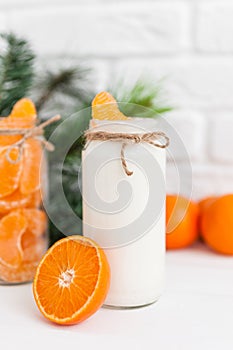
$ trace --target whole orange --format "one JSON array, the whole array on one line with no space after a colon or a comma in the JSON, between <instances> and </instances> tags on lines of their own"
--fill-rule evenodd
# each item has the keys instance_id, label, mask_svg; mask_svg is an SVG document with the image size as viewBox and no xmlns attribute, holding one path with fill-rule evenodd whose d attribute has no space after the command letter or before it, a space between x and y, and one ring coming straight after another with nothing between
<instances>
[{"instance_id":1,"label":"whole orange","mask_svg":"<svg viewBox=\"0 0 233 350\"><path fill-rule=\"evenodd\" d=\"M201 215L201 234L204 240L211 248L220 253L228 255L233 255L233 194L228 194L230 195L225 195L219 198L214 201L208 206L204 210Z\"/></svg>"},{"instance_id":2,"label":"whole orange","mask_svg":"<svg viewBox=\"0 0 233 350\"><path fill-rule=\"evenodd\" d=\"M199 210L199 215L198 226L199 234L201 231L201 220L203 213L206 209L207 208L219 197L215 196L208 196L203 198L198 202ZM201 235L200 234L200 238L203 242L203 239Z\"/></svg>"},{"instance_id":3,"label":"whole orange","mask_svg":"<svg viewBox=\"0 0 233 350\"><path fill-rule=\"evenodd\" d=\"M167 225L166 244L166 249L176 249L183 248L190 245L196 241L198 237L198 217L199 209L197 204L184 197L175 195L167 195L166 202L166 221Z\"/></svg>"},{"instance_id":4,"label":"whole orange","mask_svg":"<svg viewBox=\"0 0 233 350\"><path fill-rule=\"evenodd\" d=\"M200 214L210 205L219 197L213 196L208 196L210 197L206 197L199 201L198 203L200 211Z\"/></svg>"}]
</instances>

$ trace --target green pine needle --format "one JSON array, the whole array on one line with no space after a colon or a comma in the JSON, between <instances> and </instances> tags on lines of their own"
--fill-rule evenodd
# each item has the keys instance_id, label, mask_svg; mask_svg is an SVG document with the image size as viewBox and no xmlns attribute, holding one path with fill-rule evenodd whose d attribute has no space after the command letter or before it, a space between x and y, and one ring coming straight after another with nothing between
<instances>
[{"instance_id":1,"label":"green pine needle","mask_svg":"<svg viewBox=\"0 0 233 350\"><path fill-rule=\"evenodd\" d=\"M162 89L161 82L154 83L146 79L140 78L131 88L127 87L121 82L117 84L115 88L112 89L112 93L119 103L119 106L121 110L125 115L133 117L150 118L158 117L161 114L171 111L173 108L169 105L162 101L163 90Z\"/></svg>"},{"instance_id":2,"label":"green pine needle","mask_svg":"<svg viewBox=\"0 0 233 350\"><path fill-rule=\"evenodd\" d=\"M81 160L79 152L74 152L67 156L63 165L62 171L63 183L63 189L67 200L70 206L74 212L78 217L82 218L82 196L78 184L78 178L79 168L81 164ZM50 201L49 206L50 213L52 212L56 218L56 222L62 223L63 231L69 234L76 232L82 235L82 227L72 227L72 224L66 214L64 221L64 213L66 213L66 207L64 202L59 200L60 198L59 194L57 194L57 179L56 174L58 170L56 164L53 164L50 169L50 193L51 203ZM50 221L50 244L52 244L58 240L58 239L63 237L63 233Z\"/></svg>"},{"instance_id":3,"label":"green pine needle","mask_svg":"<svg viewBox=\"0 0 233 350\"><path fill-rule=\"evenodd\" d=\"M27 95L32 85L33 80L34 76L34 70L33 66L35 57L27 41L18 37L12 33L7 34L2 34L1 37L4 41L6 45L6 49L0 54L0 115L5 116L9 114L13 106L18 100Z\"/></svg>"},{"instance_id":4,"label":"green pine needle","mask_svg":"<svg viewBox=\"0 0 233 350\"><path fill-rule=\"evenodd\" d=\"M89 90L87 86L87 74L91 71L80 66L75 67L67 68L62 68L55 72L47 71L44 75L39 81L36 87L39 92L40 96L36 104L38 112L48 105L52 98L57 95L61 95L65 104L67 97L74 101L74 105L80 104L85 104L89 102Z\"/></svg>"}]
</instances>

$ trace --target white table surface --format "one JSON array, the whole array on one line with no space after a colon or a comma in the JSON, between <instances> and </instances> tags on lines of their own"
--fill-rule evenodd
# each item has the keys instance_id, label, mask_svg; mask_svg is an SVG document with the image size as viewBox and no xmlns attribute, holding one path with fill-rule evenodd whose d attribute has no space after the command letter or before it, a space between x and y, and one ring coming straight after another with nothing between
<instances>
[{"instance_id":1,"label":"white table surface","mask_svg":"<svg viewBox=\"0 0 233 350\"><path fill-rule=\"evenodd\" d=\"M200 244L195 247L186 250L169 252L167 256L167 281L164 294L158 302L148 307L131 310L119 310L101 309L93 316L81 324L67 327L59 326L47 322L40 314L35 305L32 294L31 284L16 286L0 286L0 349L22 349L27 350L42 349L79 349L83 350L96 349L117 349L128 350L132 349L185 350L213 350L218 349L224 350L233 349L233 258L221 256L213 253Z\"/></svg>"}]
</instances>

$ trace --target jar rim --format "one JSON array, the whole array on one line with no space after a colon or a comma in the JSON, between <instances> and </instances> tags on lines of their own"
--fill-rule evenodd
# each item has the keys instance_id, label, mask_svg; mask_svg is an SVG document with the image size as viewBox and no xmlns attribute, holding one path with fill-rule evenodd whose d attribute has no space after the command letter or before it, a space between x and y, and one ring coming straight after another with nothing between
<instances>
[{"instance_id":1,"label":"jar rim","mask_svg":"<svg viewBox=\"0 0 233 350\"><path fill-rule=\"evenodd\" d=\"M6 129L9 127L14 126L16 129L18 126L19 130L21 128L29 128L27 129L34 127L36 124L38 119L36 117L36 119L32 121L28 120L25 120L25 117L18 117L14 119L11 119L7 117L9 116L3 117L5 116L0 116L0 129ZM4 123L4 122L6 122L5 126Z\"/></svg>"}]
</instances>

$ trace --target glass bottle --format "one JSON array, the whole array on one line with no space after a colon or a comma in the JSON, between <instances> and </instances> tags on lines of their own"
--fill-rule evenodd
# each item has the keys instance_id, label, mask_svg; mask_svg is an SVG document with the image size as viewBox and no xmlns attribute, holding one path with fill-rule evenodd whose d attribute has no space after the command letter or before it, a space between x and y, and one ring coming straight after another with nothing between
<instances>
[{"instance_id":1,"label":"glass bottle","mask_svg":"<svg viewBox=\"0 0 233 350\"><path fill-rule=\"evenodd\" d=\"M102 246L107 255L111 270L111 280L110 289L104 305L119 308L127 308L143 306L155 302L161 294L163 289L165 250L165 172L166 150L152 145L146 142L134 143L127 143L124 152L125 161L128 169L134 173L128 177L122 165L122 141L106 140L97 140L88 142L86 148L82 153L83 205L83 234L93 239ZM126 121L95 121L93 131L105 131L113 133L138 134L156 131L157 125L156 120L150 119L133 118Z\"/></svg>"}]
</instances>

